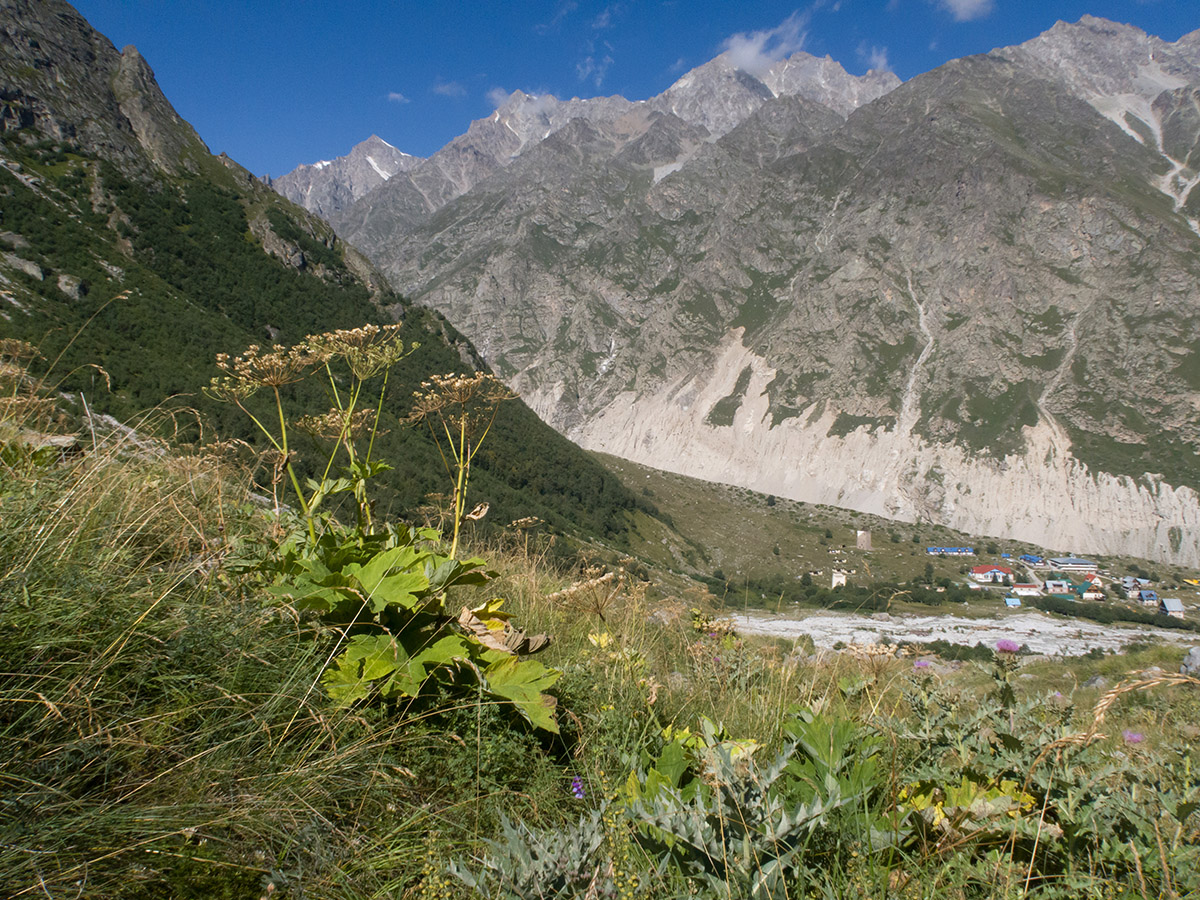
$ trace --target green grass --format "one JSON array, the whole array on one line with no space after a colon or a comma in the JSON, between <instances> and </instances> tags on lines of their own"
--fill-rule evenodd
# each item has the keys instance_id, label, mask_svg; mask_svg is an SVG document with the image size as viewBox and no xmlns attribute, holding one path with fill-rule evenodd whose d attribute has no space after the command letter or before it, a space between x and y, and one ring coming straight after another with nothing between
<instances>
[{"instance_id":1,"label":"green grass","mask_svg":"<svg viewBox=\"0 0 1200 900\"><path fill-rule=\"evenodd\" d=\"M1194 752L1200 693L1140 672L1152 665L1170 671L1179 653L1150 645L1130 655L1068 661L997 657L920 669L892 648L814 655L805 643L740 638L707 608L708 592L680 575L664 576L599 544L567 563L555 562L555 536L512 528L470 545L499 571L490 584L452 592L450 609L502 595L520 626L554 639L537 659L558 669L558 735L533 730L511 710L442 679L417 698L339 708L325 696L319 677L338 646L339 632L234 571L233 563L271 546L278 523L250 494L251 474L221 447L149 450L121 434L85 433L80 454L65 458L22 450L14 436L21 427L54 425L28 401L8 405L0 464L0 737L0 883L9 897L421 898L474 896L445 867L488 880L503 898L539 871L529 847L556 847L553 877L568 881L559 897L586 896L586 883L645 898L755 896L755 873L779 864L788 896L1019 897L1171 895L1200 890ZM661 476L651 491L675 495L679 533L726 508L746 520L738 558L752 559L755 540L838 541L877 519L739 493L735 504L709 486ZM657 520L634 513L644 540L676 539L680 554L705 552ZM906 535L894 546L894 573L926 559ZM1094 674L1126 687L1116 694L1079 686ZM942 530L922 529L922 540L951 542ZM551 874L534 877L542 897ZM957 830L949 843L939 815ZM4 396L30 396L9 383Z\"/></svg>"},{"instance_id":2,"label":"green grass","mask_svg":"<svg viewBox=\"0 0 1200 900\"><path fill-rule=\"evenodd\" d=\"M718 567L730 576L758 578L777 576L799 577L805 571L822 570L826 583L836 556L846 562L840 567L858 569L860 581L901 582L923 576L927 561L934 565L935 577L962 580L962 567L1000 561L999 552L1036 553L1041 549L1027 543L971 535L927 523L906 523L868 514L770 496L744 488L708 482L658 470L607 455L596 454L633 492L641 492L674 528L669 539L664 529L643 527L632 539L630 550L661 566L708 574ZM955 559L928 556L924 549L928 546L976 546L980 554L975 558ZM857 530L871 530L873 550L856 550ZM689 546L695 558L703 550L704 558L689 568L681 562ZM996 546L997 553L987 553L988 546Z\"/></svg>"},{"instance_id":3,"label":"green grass","mask_svg":"<svg viewBox=\"0 0 1200 900\"><path fill-rule=\"evenodd\" d=\"M705 420L708 424L718 427L727 427L732 426L737 411L744 400L753 371L751 366L746 366L740 373L736 382L730 393L716 402L710 410Z\"/></svg>"}]
</instances>

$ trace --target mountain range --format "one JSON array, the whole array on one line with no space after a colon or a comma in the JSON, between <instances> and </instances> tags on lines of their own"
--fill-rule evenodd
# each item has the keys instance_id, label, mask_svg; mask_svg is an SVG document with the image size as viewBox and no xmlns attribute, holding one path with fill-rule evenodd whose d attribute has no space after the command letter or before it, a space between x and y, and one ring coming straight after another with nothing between
<instances>
[{"instance_id":1,"label":"mountain range","mask_svg":"<svg viewBox=\"0 0 1200 900\"><path fill-rule=\"evenodd\" d=\"M650 100L557 98L518 93L428 159L415 162L327 215L339 235L361 248L408 299L443 312L540 416L581 445L661 468L789 497L1090 553L1124 553L1200 566L1200 322L1200 30L1169 43L1129 26L1087 16L1020 45L950 62L901 84L890 72L851 77L837 63L800 53L754 74L719 56ZM300 177L276 182L300 203ZM336 162L304 176L335 175ZM324 197L344 188L307 186Z\"/></svg>"}]
</instances>

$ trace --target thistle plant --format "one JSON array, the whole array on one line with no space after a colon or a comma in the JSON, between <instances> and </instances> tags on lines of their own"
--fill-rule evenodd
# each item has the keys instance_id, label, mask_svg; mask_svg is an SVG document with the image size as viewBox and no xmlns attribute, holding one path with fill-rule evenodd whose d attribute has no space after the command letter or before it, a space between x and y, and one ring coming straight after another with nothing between
<instances>
[{"instance_id":1,"label":"thistle plant","mask_svg":"<svg viewBox=\"0 0 1200 900\"><path fill-rule=\"evenodd\" d=\"M469 484L471 463L486 439L495 420L500 403L515 396L495 376L480 371L469 375L450 374L434 376L414 393L414 406L407 420L413 424L426 423L437 446L447 474L454 483L451 558L456 557L462 522L471 517L467 512L466 497Z\"/></svg>"}]
</instances>

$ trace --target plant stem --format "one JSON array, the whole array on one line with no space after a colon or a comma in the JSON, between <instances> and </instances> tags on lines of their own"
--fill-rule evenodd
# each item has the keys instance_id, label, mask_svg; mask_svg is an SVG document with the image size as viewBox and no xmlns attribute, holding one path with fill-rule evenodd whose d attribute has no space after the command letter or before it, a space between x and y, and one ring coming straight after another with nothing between
<instances>
[{"instance_id":1,"label":"plant stem","mask_svg":"<svg viewBox=\"0 0 1200 900\"><path fill-rule=\"evenodd\" d=\"M281 437L279 447L282 454L284 467L288 474L305 518L311 542L316 543L315 527L309 506L289 458L286 420L282 408L281 398L277 387L272 387L281 428L280 433Z\"/></svg>"}]
</instances>

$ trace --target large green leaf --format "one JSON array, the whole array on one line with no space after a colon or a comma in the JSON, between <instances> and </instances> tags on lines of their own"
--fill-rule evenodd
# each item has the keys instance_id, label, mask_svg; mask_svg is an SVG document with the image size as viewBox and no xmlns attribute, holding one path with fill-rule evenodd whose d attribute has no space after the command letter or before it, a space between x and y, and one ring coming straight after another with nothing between
<instances>
[{"instance_id":1,"label":"large green leaf","mask_svg":"<svg viewBox=\"0 0 1200 900\"><path fill-rule=\"evenodd\" d=\"M342 570L361 584L372 611L378 613L391 605L412 610L420 601L420 594L429 588L430 583L423 570L426 553L409 546L402 546L376 554L366 565L348 564Z\"/></svg>"},{"instance_id":2,"label":"large green leaf","mask_svg":"<svg viewBox=\"0 0 1200 900\"><path fill-rule=\"evenodd\" d=\"M340 572L332 571L319 560L308 558L299 558L292 563L295 570L269 589L269 593L277 597L292 600L299 610L311 609L321 613L329 613L344 599L353 598L358 594L352 582Z\"/></svg>"},{"instance_id":3,"label":"large green leaf","mask_svg":"<svg viewBox=\"0 0 1200 900\"><path fill-rule=\"evenodd\" d=\"M462 636L454 634L442 637L431 645L412 655L404 668L397 670L384 689L384 696L402 695L415 696L419 691L421 686L439 667L455 665L469 659L470 648Z\"/></svg>"},{"instance_id":4,"label":"large green leaf","mask_svg":"<svg viewBox=\"0 0 1200 900\"><path fill-rule=\"evenodd\" d=\"M514 656L506 656L487 667L483 673L485 690L511 701L523 715L535 726L558 734L558 728L555 717L557 699L542 692L554 684L561 675L561 671L550 668L535 660L521 660Z\"/></svg>"},{"instance_id":5,"label":"large green leaf","mask_svg":"<svg viewBox=\"0 0 1200 900\"><path fill-rule=\"evenodd\" d=\"M394 636L388 634L356 635L351 638L346 649L321 678L332 700L340 706L347 706L368 696L373 683L394 673L409 660L408 654Z\"/></svg>"}]
</instances>

